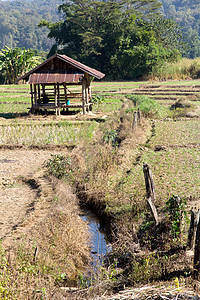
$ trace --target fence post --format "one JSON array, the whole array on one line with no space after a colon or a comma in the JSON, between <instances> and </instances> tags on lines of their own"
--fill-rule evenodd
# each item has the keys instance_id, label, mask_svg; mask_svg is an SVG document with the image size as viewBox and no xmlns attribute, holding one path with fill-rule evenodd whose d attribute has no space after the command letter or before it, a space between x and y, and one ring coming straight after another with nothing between
<instances>
[{"instance_id":1,"label":"fence post","mask_svg":"<svg viewBox=\"0 0 200 300\"><path fill-rule=\"evenodd\" d=\"M153 180L152 172L148 164L144 163L143 164L143 170L145 181L146 190L147 196L147 202L151 211L153 217L156 224L157 226L159 222L157 211L154 202L155 204L156 199L155 192L155 188Z\"/></svg>"},{"instance_id":2,"label":"fence post","mask_svg":"<svg viewBox=\"0 0 200 300\"><path fill-rule=\"evenodd\" d=\"M135 126L136 128L137 122L137 111L135 111L134 114L132 127L134 131Z\"/></svg>"},{"instance_id":3,"label":"fence post","mask_svg":"<svg viewBox=\"0 0 200 300\"><path fill-rule=\"evenodd\" d=\"M191 249L194 247L194 239L196 231L197 226L198 224L200 212L199 209L196 213L194 210L189 211L191 212L191 216L190 225L188 233L188 239L187 246L190 250Z\"/></svg>"},{"instance_id":4,"label":"fence post","mask_svg":"<svg viewBox=\"0 0 200 300\"><path fill-rule=\"evenodd\" d=\"M139 124L141 121L141 112L139 107L138 109L138 118Z\"/></svg>"},{"instance_id":5,"label":"fence post","mask_svg":"<svg viewBox=\"0 0 200 300\"><path fill-rule=\"evenodd\" d=\"M193 269L194 267L193 273L193 277L198 280L200 267L200 224L199 220L200 222L200 216L199 219L197 227L195 242L194 258L194 262Z\"/></svg>"}]
</instances>

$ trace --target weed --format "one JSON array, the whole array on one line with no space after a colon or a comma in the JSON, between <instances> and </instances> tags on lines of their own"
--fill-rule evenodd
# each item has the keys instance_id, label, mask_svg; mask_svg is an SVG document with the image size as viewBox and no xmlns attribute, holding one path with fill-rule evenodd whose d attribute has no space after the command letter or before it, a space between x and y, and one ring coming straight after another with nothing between
<instances>
[{"instance_id":1,"label":"weed","mask_svg":"<svg viewBox=\"0 0 200 300\"><path fill-rule=\"evenodd\" d=\"M117 131L113 129L109 130L108 129L104 131L103 140L104 142L109 144L110 143L113 147L117 147L118 145L119 136Z\"/></svg>"},{"instance_id":2,"label":"weed","mask_svg":"<svg viewBox=\"0 0 200 300\"><path fill-rule=\"evenodd\" d=\"M169 218L171 225L171 230L172 236L173 238L177 238L180 235L181 231L181 222L184 216L187 217L187 215L186 208L187 208L185 199L181 199L177 196L173 195L166 203L167 210L169 214Z\"/></svg>"},{"instance_id":3,"label":"weed","mask_svg":"<svg viewBox=\"0 0 200 300\"><path fill-rule=\"evenodd\" d=\"M51 154L51 158L43 163L43 167L47 168L48 174L52 175L59 179L64 178L68 179L72 179L73 178L72 173L73 175L73 171L71 159L70 157L66 157L60 154L54 155Z\"/></svg>"}]
</instances>

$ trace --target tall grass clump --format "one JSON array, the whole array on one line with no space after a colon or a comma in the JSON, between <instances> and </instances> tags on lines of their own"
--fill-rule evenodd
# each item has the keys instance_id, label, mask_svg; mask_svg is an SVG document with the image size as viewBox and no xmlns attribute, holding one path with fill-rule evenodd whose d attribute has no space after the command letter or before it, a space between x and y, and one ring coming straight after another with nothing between
<instances>
[{"instance_id":1,"label":"tall grass clump","mask_svg":"<svg viewBox=\"0 0 200 300\"><path fill-rule=\"evenodd\" d=\"M171 63L164 63L161 67L157 68L154 69L148 79L165 80L173 79L178 80L192 79L196 79L200 78L200 58L193 59L183 58L178 61L179 62Z\"/></svg>"},{"instance_id":2,"label":"tall grass clump","mask_svg":"<svg viewBox=\"0 0 200 300\"><path fill-rule=\"evenodd\" d=\"M157 102L155 100L143 95L126 95L127 98L132 101L135 106L139 108L146 118L147 117L166 117L171 112L167 108L161 105Z\"/></svg>"}]
</instances>

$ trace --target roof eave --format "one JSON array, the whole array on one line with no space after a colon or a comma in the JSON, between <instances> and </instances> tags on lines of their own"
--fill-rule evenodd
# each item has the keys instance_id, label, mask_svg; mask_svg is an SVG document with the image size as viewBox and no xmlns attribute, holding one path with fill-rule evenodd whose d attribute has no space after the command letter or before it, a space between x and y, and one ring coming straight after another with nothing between
<instances>
[{"instance_id":1,"label":"roof eave","mask_svg":"<svg viewBox=\"0 0 200 300\"><path fill-rule=\"evenodd\" d=\"M69 60L67 56L63 57L63 56L59 54L55 54L49 58L42 63L37 66L33 69L22 76L16 79L16 83L20 81L20 80L24 80L28 81L30 73L31 74L32 74L41 67L45 64L57 57L62 60L69 63L70 64L75 67L94 77L100 80L101 79L105 76L105 74L100 72L100 71L95 70L93 71L97 71L99 74L94 73L91 71L94 69L90 68L91 70L87 70L87 66L84 65L84 64L77 62L73 59L72 60L74 61Z\"/></svg>"}]
</instances>

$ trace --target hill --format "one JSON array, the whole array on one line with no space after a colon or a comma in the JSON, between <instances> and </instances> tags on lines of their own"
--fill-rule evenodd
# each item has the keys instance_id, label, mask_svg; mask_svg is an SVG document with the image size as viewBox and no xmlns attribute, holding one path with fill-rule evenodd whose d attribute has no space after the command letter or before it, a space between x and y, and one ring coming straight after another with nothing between
<instances>
[{"instance_id":1,"label":"hill","mask_svg":"<svg viewBox=\"0 0 200 300\"><path fill-rule=\"evenodd\" d=\"M168 18L173 18L179 23L183 30L185 36L185 40L188 44L188 47L187 56L191 58L198 57L200 56L200 2L197 0L162 0L163 5L163 9L164 15Z\"/></svg>"},{"instance_id":2,"label":"hill","mask_svg":"<svg viewBox=\"0 0 200 300\"><path fill-rule=\"evenodd\" d=\"M13 48L16 47L25 47L26 49L31 48L36 49L40 51L49 51L50 48L53 42L47 38L48 30L45 28L38 28L38 24L40 20L44 18L50 21L52 20L55 21L59 19L58 9L58 5L63 1L59 0L50 0L52 1L44 0L37 0L33 1L27 0L16 0L12 1L0 1L0 49L5 47L5 45Z\"/></svg>"},{"instance_id":3,"label":"hill","mask_svg":"<svg viewBox=\"0 0 200 300\"><path fill-rule=\"evenodd\" d=\"M46 0L8 0L6 1L0 0L0 49L5 47L5 45L12 47L25 47L26 49L31 48L41 51L49 51L54 41L47 38L48 30L46 27L38 28L38 23L43 19L55 22L61 17L58 12L58 5L62 3L62 0L54 0L50 1ZM165 17L175 19L180 24L183 29L186 42L189 44L186 56L192 58L200 56L200 4L198 0L193 1L191 0L162 0L163 8L162 14L163 13Z\"/></svg>"}]
</instances>

